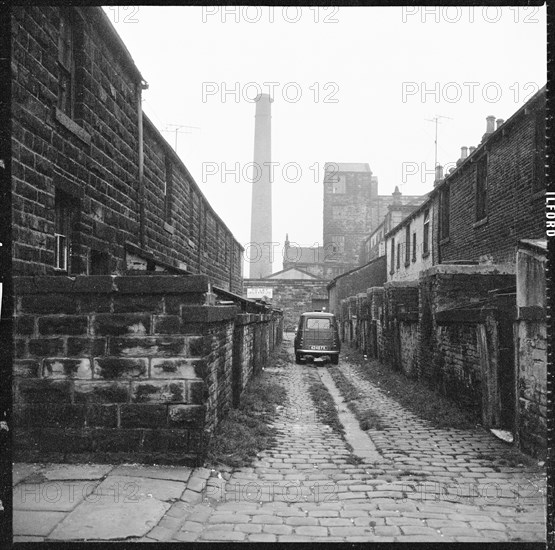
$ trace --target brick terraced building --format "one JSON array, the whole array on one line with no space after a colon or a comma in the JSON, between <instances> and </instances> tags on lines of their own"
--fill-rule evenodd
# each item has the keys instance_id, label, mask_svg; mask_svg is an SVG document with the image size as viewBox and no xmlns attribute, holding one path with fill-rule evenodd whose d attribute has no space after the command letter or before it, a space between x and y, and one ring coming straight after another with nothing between
<instances>
[{"instance_id":1,"label":"brick terraced building","mask_svg":"<svg viewBox=\"0 0 555 550\"><path fill-rule=\"evenodd\" d=\"M213 285L240 295L242 283L242 247L212 208L184 165L142 110L142 92L147 85L108 18L99 7L30 7L14 7L12 19L12 91L13 260L13 275L92 275L123 274L131 271L206 274Z\"/></svg>"},{"instance_id":2,"label":"brick terraced building","mask_svg":"<svg viewBox=\"0 0 555 550\"><path fill-rule=\"evenodd\" d=\"M424 202L395 227L385 233L385 255L378 258L387 260L387 283L379 282L362 268L335 278L328 286L330 310L338 315L344 339L409 376L425 380L441 392L475 413L485 427L507 430L520 448L535 456L544 457L546 453L547 414L547 350L545 274L546 252L544 208L546 181L545 172L546 90L544 86L506 121L489 116L485 133L477 147L463 147L455 168L444 176L438 168L435 185Z\"/></svg>"}]
</instances>

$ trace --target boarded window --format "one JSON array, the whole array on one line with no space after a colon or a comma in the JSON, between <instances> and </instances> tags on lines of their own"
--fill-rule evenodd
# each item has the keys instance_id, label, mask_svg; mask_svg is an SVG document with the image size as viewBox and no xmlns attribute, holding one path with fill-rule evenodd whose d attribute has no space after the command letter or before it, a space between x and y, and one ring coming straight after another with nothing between
<instances>
[{"instance_id":1,"label":"boarded window","mask_svg":"<svg viewBox=\"0 0 555 550\"><path fill-rule=\"evenodd\" d=\"M417 239L416 232L414 232L412 238L412 261L415 262L416 262L416 257Z\"/></svg>"}]
</instances>

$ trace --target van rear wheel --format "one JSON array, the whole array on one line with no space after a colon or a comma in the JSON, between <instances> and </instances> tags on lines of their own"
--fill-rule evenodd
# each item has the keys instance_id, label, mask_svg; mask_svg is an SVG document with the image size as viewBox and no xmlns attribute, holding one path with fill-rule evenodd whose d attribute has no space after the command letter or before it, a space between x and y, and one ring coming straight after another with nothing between
<instances>
[{"instance_id":1,"label":"van rear wheel","mask_svg":"<svg viewBox=\"0 0 555 550\"><path fill-rule=\"evenodd\" d=\"M339 361L339 355L332 355L331 358L331 363L334 365L338 365Z\"/></svg>"}]
</instances>

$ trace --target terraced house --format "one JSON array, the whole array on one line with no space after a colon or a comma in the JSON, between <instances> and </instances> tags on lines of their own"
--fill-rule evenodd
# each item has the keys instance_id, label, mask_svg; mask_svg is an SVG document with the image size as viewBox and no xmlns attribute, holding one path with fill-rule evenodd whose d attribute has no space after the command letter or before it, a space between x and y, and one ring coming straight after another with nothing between
<instances>
[{"instance_id":1,"label":"terraced house","mask_svg":"<svg viewBox=\"0 0 555 550\"><path fill-rule=\"evenodd\" d=\"M207 274L214 286L241 294L242 247L207 201L186 167L142 110L142 93L148 86L107 17L100 8L52 8L15 8L12 21L13 39L12 71L13 115L13 175L14 274L30 275L39 274L119 274L135 270L154 272Z\"/></svg>"},{"instance_id":2,"label":"terraced house","mask_svg":"<svg viewBox=\"0 0 555 550\"><path fill-rule=\"evenodd\" d=\"M383 285L374 277L355 281L355 273L342 275L328 285L331 311L340 315L346 337L368 353L387 362L407 375L425 380L466 407L477 412L485 426L506 430L525 451L542 456L546 453L546 384L547 344L545 306L545 279L546 245L544 220L545 186L545 126L546 112L544 87L506 121L487 116L486 132L477 146L463 147L455 167L446 174L438 167L435 184L424 202L384 235L387 264L387 282ZM337 288L350 288L350 296L338 294Z\"/></svg>"},{"instance_id":3,"label":"terraced house","mask_svg":"<svg viewBox=\"0 0 555 550\"><path fill-rule=\"evenodd\" d=\"M16 450L44 459L49 452L62 459L69 454L82 454L86 458L128 453L131 460L196 460L202 452L204 441L237 400L254 371L263 367L270 351L281 340L281 313L239 297L242 292L242 248L207 200L181 160L142 111L142 93L148 86L101 7L14 7L12 18L12 131L14 322L15 329L14 412Z\"/></svg>"}]
</instances>

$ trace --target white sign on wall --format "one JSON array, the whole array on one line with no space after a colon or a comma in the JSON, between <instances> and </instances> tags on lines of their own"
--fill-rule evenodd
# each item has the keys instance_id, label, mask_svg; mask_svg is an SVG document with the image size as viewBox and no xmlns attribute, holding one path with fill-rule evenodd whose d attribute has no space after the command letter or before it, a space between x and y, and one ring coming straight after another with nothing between
<instances>
[{"instance_id":1,"label":"white sign on wall","mask_svg":"<svg viewBox=\"0 0 555 550\"><path fill-rule=\"evenodd\" d=\"M251 288L247 288L247 298L254 299L261 299L265 297L269 299L273 298L273 288L263 287L253 287Z\"/></svg>"}]
</instances>

